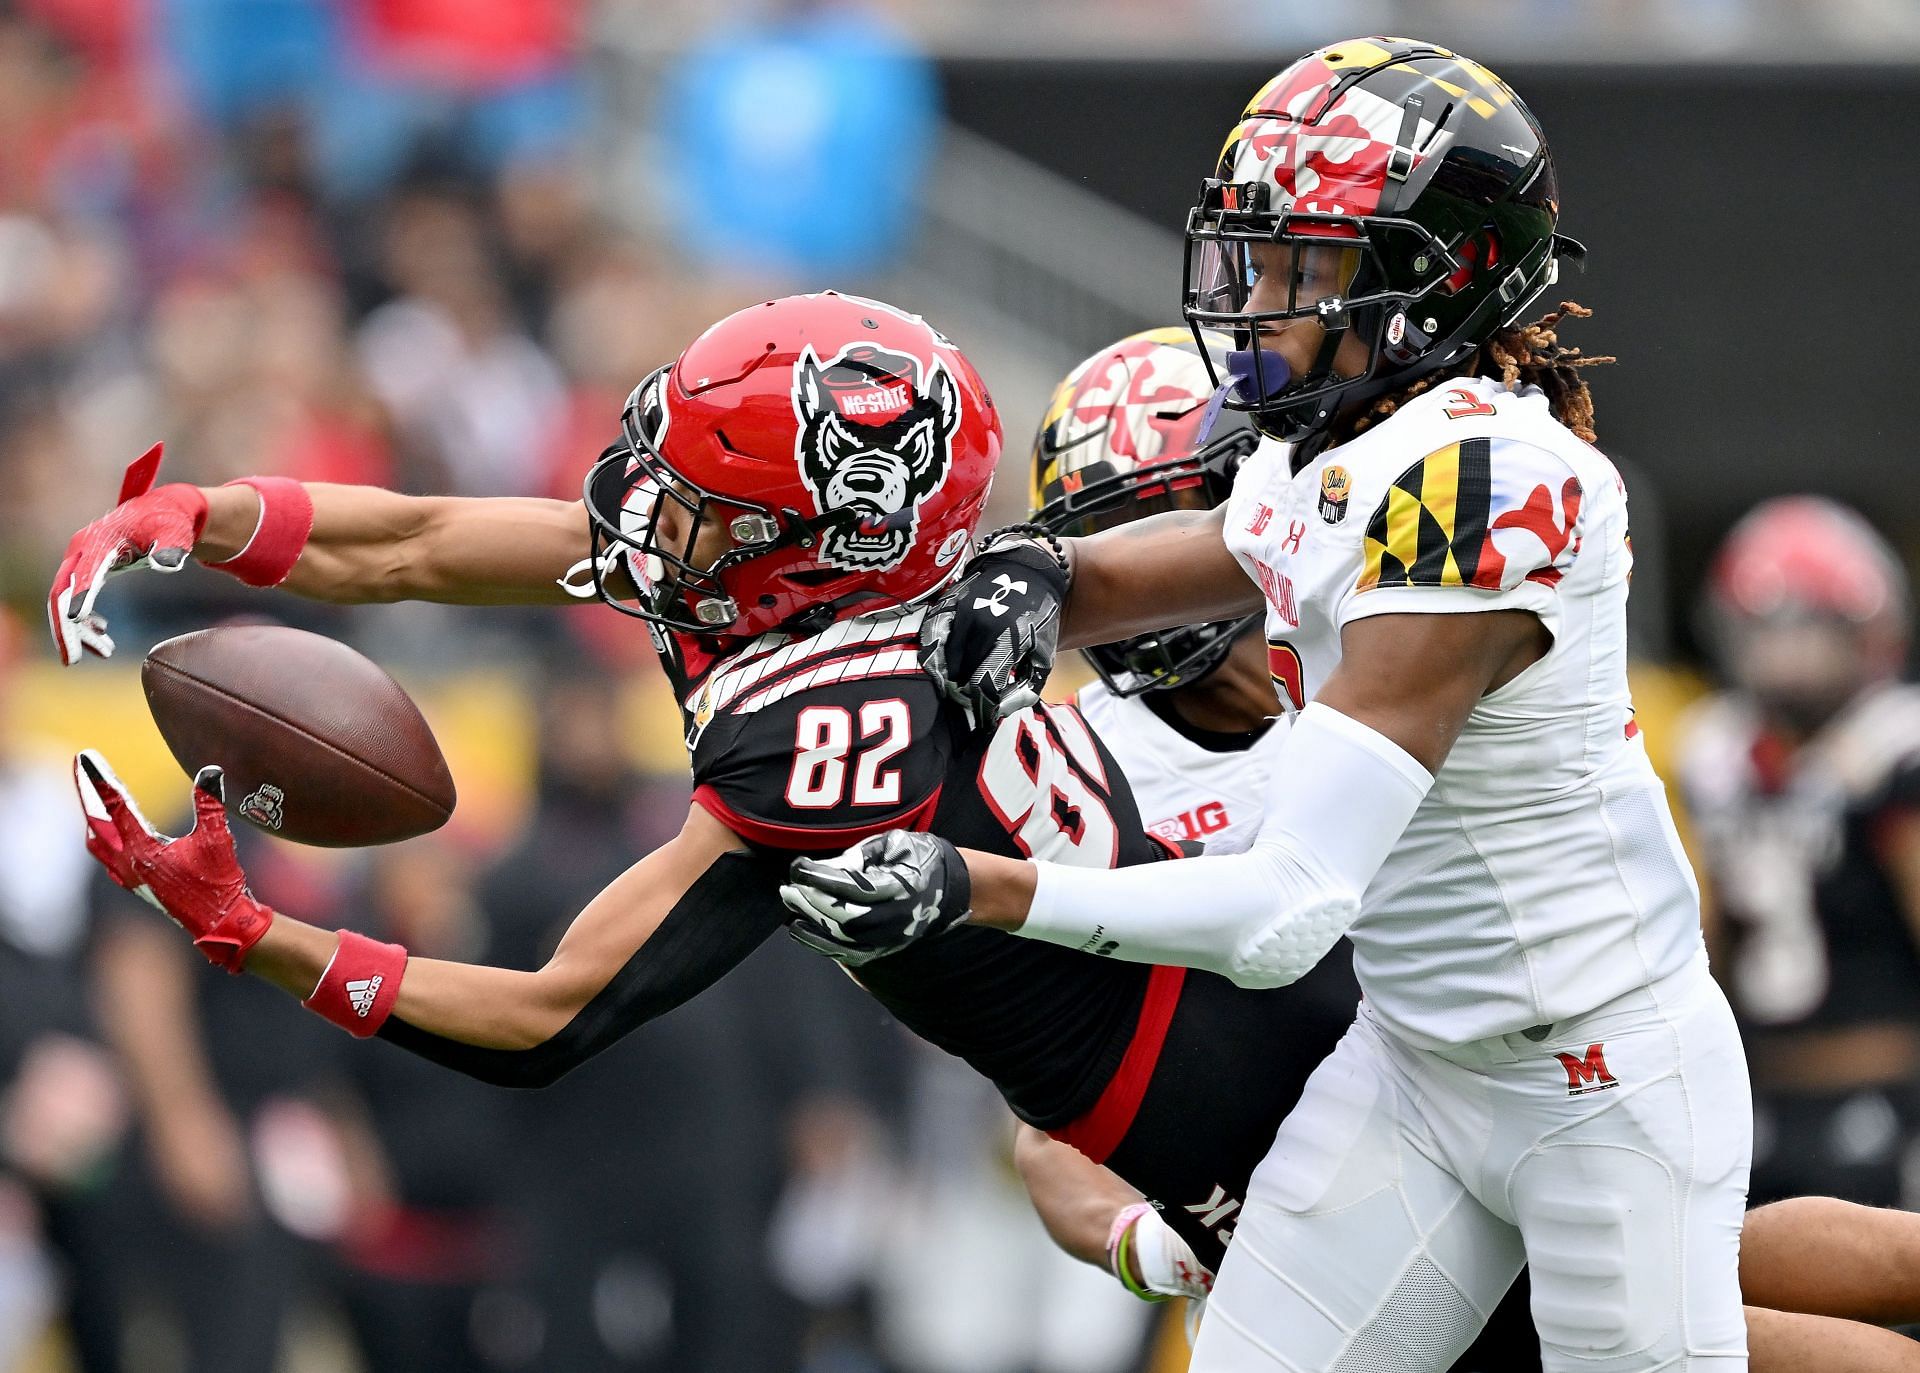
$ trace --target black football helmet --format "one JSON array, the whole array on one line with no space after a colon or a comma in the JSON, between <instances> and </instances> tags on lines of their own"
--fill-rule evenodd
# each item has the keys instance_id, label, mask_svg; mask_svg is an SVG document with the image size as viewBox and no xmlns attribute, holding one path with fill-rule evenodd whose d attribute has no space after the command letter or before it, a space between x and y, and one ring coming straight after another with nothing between
<instances>
[{"instance_id":1,"label":"black football helmet","mask_svg":"<svg viewBox=\"0 0 1920 1373\"><path fill-rule=\"evenodd\" d=\"M1553 159L1538 123L1509 87L1478 63L1435 45L1400 38L1377 37L1332 44L1297 61L1266 84L1246 106L1187 220L1184 315L1193 330L1228 330L1237 346L1215 381L1233 383L1227 404L1253 413L1262 431L1294 443L1319 433L1344 409L1463 361L1497 331L1514 323L1556 276L1558 259L1584 257L1582 246L1555 233L1560 203ZM1320 321L1326 336L1313 365L1297 376L1278 354L1253 343L1258 325L1304 318ZM1249 250L1262 243L1292 249L1286 308L1244 313L1259 270ZM1350 333L1366 342L1368 363L1358 375L1344 378L1333 372L1334 353ZM1322 284L1302 293L1303 270L1316 249ZM1331 246L1341 253L1328 291L1324 252Z\"/></svg>"},{"instance_id":2,"label":"black football helmet","mask_svg":"<svg viewBox=\"0 0 1920 1373\"><path fill-rule=\"evenodd\" d=\"M1236 471L1260 440L1245 413L1215 412L1212 369L1222 367L1229 340L1219 335L1193 335L1180 328L1162 328L1130 336L1090 356L1057 385L1035 441L1032 462L1032 519L1058 537L1082 536L1172 509L1210 509L1226 499ZM1219 666L1239 633L1262 620L1259 614L1227 621L1146 634L1086 650L1092 665L1109 688L1121 697L1192 684ZM1210 434L1201 432L1215 414Z\"/></svg>"}]
</instances>

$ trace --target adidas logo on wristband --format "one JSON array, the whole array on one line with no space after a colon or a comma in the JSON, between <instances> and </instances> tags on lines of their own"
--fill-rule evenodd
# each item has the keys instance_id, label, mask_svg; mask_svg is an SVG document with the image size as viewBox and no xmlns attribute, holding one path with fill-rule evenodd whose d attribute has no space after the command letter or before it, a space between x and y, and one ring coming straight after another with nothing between
<instances>
[{"instance_id":1,"label":"adidas logo on wristband","mask_svg":"<svg viewBox=\"0 0 1920 1373\"><path fill-rule=\"evenodd\" d=\"M363 1019L371 1012L384 978L377 974L369 978L357 980L350 980L344 985L347 997L356 1015Z\"/></svg>"}]
</instances>

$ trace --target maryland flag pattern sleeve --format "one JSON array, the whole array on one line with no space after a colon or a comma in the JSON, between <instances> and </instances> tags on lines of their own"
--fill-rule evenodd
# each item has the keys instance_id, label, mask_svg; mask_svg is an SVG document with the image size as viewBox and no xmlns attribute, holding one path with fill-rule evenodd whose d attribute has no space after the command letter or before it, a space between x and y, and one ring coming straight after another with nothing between
<instances>
[{"instance_id":1,"label":"maryland flag pattern sleeve","mask_svg":"<svg viewBox=\"0 0 1920 1373\"><path fill-rule=\"evenodd\" d=\"M1485 436L1464 439L1429 453L1399 474L1376 506L1365 529L1360 574L1342 620L1384 613L1470 611L1509 608L1531 609L1553 626L1554 592L1581 553L1584 487L1564 458L1527 442Z\"/></svg>"}]
</instances>

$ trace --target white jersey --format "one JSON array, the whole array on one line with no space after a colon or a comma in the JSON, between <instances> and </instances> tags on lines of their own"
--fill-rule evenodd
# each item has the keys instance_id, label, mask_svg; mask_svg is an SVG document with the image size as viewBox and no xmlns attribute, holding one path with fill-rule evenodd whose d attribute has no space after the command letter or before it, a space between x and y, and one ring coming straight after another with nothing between
<instances>
[{"instance_id":1,"label":"white jersey","mask_svg":"<svg viewBox=\"0 0 1920 1373\"><path fill-rule=\"evenodd\" d=\"M1083 688L1074 699L1083 717L1120 763L1148 831L1174 842L1201 841L1209 854L1239 853L1248 848L1259 830L1271 761L1287 731L1287 720L1279 719L1247 749L1224 752L1206 749L1172 728L1138 697L1118 697L1100 682Z\"/></svg>"},{"instance_id":2,"label":"white jersey","mask_svg":"<svg viewBox=\"0 0 1920 1373\"><path fill-rule=\"evenodd\" d=\"M1352 932L1357 976L1376 1017L1413 1044L1434 1049L1570 1019L1682 968L1701 951L1697 888L1633 719L1628 689L1625 609L1631 558L1624 488L1610 462L1554 419L1539 389L1511 392L1488 378L1446 383L1404 404L1392 417L1292 473L1283 448L1264 444L1240 471L1225 513L1225 542L1266 593L1270 657L1284 701L1293 710L1314 697L1340 659L1342 628L1368 615L1528 609L1553 633L1548 654L1475 706L1425 800L1368 889Z\"/></svg>"}]
</instances>

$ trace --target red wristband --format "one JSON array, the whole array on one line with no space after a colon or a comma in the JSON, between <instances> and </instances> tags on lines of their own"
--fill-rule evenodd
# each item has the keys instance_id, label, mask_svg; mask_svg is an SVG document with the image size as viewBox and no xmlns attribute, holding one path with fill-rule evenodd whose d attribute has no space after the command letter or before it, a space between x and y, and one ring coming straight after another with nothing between
<instances>
[{"instance_id":1,"label":"red wristband","mask_svg":"<svg viewBox=\"0 0 1920 1373\"><path fill-rule=\"evenodd\" d=\"M311 534L314 518L312 499L302 483L289 478L248 476L226 484L251 486L258 495L262 506L257 526L245 546L231 558L207 564L252 586L265 588L279 585L290 574Z\"/></svg>"},{"instance_id":2,"label":"red wristband","mask_svg":"<svg viewBox=\"0 0 1920 1373\"><path fill-rule=\"evenodd\" d=\"M409 956L401 945L379 942L352 930L341 930L335 952L314 991L302 1005L362 1039L377 1033L395 1004Z\"/></svg>"}]
</instances>

